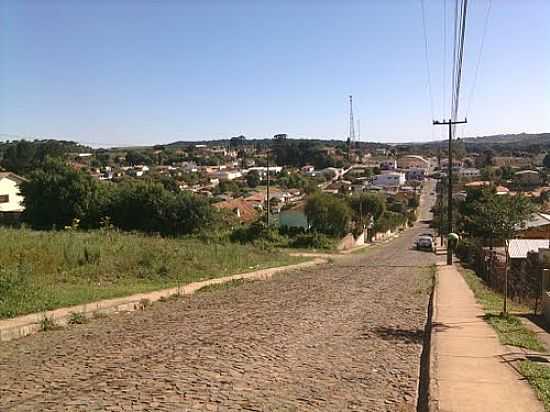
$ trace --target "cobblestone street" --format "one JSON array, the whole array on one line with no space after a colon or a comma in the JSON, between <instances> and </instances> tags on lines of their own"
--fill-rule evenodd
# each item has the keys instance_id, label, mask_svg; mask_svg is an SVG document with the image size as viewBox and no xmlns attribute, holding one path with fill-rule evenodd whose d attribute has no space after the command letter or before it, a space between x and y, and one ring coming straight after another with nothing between
<instances>
[{"instance_id":1,"label":"cobblestone street","mask_svg":"<svg viewBox=\"0 0 550 412\"><path fill-rule=\"evenodd\" d=\"M415 395L423 328L427 305L427 295L419 291L419 276L429 275L429 265L435 261L435 255L411 250L413 239L420 229L413 229L391 243L314 268L277 276L270 280L245 284L238 287L202 293L168 302L158 303L142 312L95 320L88 324L45 333L2 344L0 358L0 410L32 411L55 410L170 410L366 410L371 411L414 410Z\"/></svg>"}]
</instances>

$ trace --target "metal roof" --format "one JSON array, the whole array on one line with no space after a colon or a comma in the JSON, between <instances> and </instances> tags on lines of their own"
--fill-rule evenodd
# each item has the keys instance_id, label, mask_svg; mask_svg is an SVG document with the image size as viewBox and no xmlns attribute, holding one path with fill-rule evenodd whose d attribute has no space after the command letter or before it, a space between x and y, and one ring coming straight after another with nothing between
<instances>
[{"instance_id":1,"label":"metal roof","mask_svg":"<svg viewBox=\"0 0 550 412\"><path fill-rule=\"evenodd\" d=\"M509 255L511 259L520 258L526 258L529 251L533 251L537 252L541 248L549 248L550 244L550 240L546 239L513 239L509 241Z\"/></svg>"}]
</instances>

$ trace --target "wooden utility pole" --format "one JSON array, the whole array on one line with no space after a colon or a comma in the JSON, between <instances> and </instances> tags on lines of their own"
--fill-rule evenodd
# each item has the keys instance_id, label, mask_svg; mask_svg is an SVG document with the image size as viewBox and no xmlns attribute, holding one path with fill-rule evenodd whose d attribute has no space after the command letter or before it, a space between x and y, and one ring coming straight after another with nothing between
<instances>
[{"instance_id":1,"label":"wooden utility pole","mask_svg":"<svg viewBox=\"0 0 550 412\"><path fill-rule=\"evenodd\" d=\"M439 145L438 152L438 168L440 176L439 183L438 204L439 222L438 227L440 242L441 247L443 247L443 208L442 210L443 204L443 188L441 176L441 148Z\"/></svg>"},{"instance_id":2,"label":"wooden utility pole","mask_svg":"<svg viewBox=\"0 0 550 412\"><path fill-rule=\"evenodd\" d=\"M452 233L453 227L452 228L453 223L452 216L453 209L452 198L452 143L453 125L467 123L467 118L463 121L453 121L450 119L447 121L433 121L433 125L448 125L449 129L448 152L448 234ZM452 248L450 242L448 238L447 251L447 265L452 265Z\"/></svg>"},{"instance_id":3,"label":"wooden utility pole","mask_svg":"<svg viewBox=\"0 0 550 412\"><path fill-rule=\"evenodd\" d=\"M266 154L266 177L267 181L266 198L266 205L267 209L266 218L266 226L269 227L270 202L270 185L269 166L269 148Z\"/></svg>"}]
</instances>

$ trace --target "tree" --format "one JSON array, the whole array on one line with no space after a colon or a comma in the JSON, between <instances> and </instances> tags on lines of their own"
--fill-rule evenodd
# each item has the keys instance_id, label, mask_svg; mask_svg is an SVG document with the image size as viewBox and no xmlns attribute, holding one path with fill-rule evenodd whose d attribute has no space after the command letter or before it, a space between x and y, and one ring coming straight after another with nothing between
<instances>
[{"instance_id":1,"label":"tree","mask_svg":"<svg viewBox=\"0 0 550 412\"><path fill-rule=\"evenodd\" d=\"M352 196L350 203L356 217L361 217L361 212L364 217L371 216L375 222L381 217L385 210L386 206L384 197L382 195L373 193L361 193L361 194Z\"/></svg>"},{"instance_id":2,"label":"tree","mask_svg":"<svg viewBox=\"0 0 550 412\"><path fill-rule=\"evenodd\" d=\"M152 164L152 158L147 155L141 152L135 151L136 150L131 150L126 153L126 160L128 164L133 166L138 165L144 165L142 164L148 165Z\"/></svg>"},{"instance_id":3,"label":"tree","mask_svg":"<svg viewBox=\"0 0 550 412\"><path fill-rule=\"evenodd\" d=\"M550 168L550 154L546 154L543 160L543 166L546 168Z\"/></svg>"},{"instance_id":4,"label":"tree","mask_svg":"<svg viewBox=\"0 0 550 412\"><path fill-rule=\"evenodd\" d=\"M36 146L31 142L22 140L8 147L4 154L1 164L3 168L18 174L25 174L31 170L36 152Z\"/></svg>"},{"instance_id":5,"label":"tree","mask_svg":"<svg viewBox=\"0 0 550 412\"><path fill-rule=\"evenodd\" d=\"M247 174L246 179L246 180L248 187L253 188L257 187L261 182L261 179L258 172L256 170L252 170Z\"/></svg>"},{"instance_id":6,"label":"tree","mask_svg":"<svg viewBox=\"0 0 550 412\"><path fill-rule=\"evenodd\" d=\"M345 201L331 194L319 192L311 195L307 198L304 210L312 229L318 232L334 236L342 236L349 231L352 211Z\"/></svg>"},{"instance_id":7,"label":"tree","mask_svg":"<svg viewBox=\"0 0 550 412\"><path fill-rule=\"evenodd\" d=\"M503 309L503 313L507 315L508 279L508 240L514 237L518 230L524 227L527 220L530 215L534 210L534 206L529 199L521 195L513 196L506 196L498 195L493 191L484 191L478 200L473 204L474 214L470 217L480 234L484 234L489 238L492 246L496 242L505 244L506 254L505 277L505 292Z\"/></svg>"},{"instance_id":8,"label":"tree","mask_svg":"<svg viewBox=\"0 0 550 412\"><path fill-rule=\"evenodd\" d=\"M48 161L44 168L32 172L29 181L21 183L21 192L24 198L25 209L22 216L23 221L29 224L36 229L49 229L53 227L62 228L71 224L75 219L79 219L81 227L97 227L110 194L106 188L86 173L74 170L58 161Z\"/></svg>"}]
</instances>

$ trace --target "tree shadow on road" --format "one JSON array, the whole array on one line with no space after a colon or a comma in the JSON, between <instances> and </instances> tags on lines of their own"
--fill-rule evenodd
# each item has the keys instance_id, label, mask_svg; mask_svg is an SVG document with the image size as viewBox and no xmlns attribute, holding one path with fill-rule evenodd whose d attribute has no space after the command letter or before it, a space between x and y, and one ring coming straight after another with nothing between
<instances>
[{"instance_id":1,"label":"tree shadow on road","mask_svg":"<svg viewBox=\"0 0 550 412\"><path fill-rule=\"evenodd\" d=\"M414 330L398 328L390 327L378 327L373 330L378 336L385 340L392 341L398 341L403 342L409 344L422 344L424 339L424 329L414 329Z\"/></svg>"}]
</instances>

